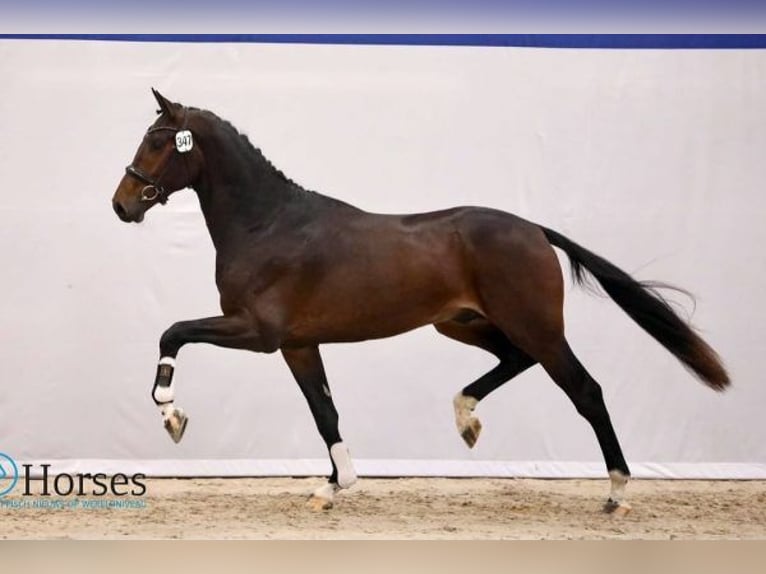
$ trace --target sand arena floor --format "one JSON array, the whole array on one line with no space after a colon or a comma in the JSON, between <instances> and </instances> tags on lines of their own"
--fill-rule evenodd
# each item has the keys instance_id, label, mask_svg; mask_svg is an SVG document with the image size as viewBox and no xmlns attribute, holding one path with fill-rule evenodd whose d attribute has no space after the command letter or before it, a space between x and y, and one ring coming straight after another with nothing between
<instances>
[{"instance_id":1,"label":"sand arena floor","mask_svg":"<svg viewBox=\"0 0 766 574\"><path fill-rule=\"evenodd\" d=\"M320 478L252 478L248 479L149 479L143 508L23 508L7 506L22 499L17 493L4 498L6 506L0 506L0 537L8 539L31 538L119 539L124 538L159 539L766 539L766 481L690 481L632 480L628 492L633 511L625 517L606 515L599 510L608 490L608 480L455 479L425 478L387 479L362 478L351 490L340 493L333 509L314 513L305 506L307 495L324 481Z\"/></svg>"}]
</instances>

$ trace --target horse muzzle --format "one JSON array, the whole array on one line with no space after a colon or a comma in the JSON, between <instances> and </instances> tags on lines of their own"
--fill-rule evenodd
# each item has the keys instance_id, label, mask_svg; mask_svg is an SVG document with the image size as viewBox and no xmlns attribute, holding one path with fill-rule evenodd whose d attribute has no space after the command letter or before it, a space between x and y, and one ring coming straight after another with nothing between
<instances>
[{"instance_id":1,"label":"horse muzzle","mask_svg":"<svg viewBox=\"0 0 766 574\"><path fill-rule=\"evenodd\" d=\"M137 206L137 208L133 209L126 208L119 200L113 198L112 203L113 209L120 220L124 222L130 222L139 223L144 220L145 211L141 205Z\"/></svg>"}]
</instances>

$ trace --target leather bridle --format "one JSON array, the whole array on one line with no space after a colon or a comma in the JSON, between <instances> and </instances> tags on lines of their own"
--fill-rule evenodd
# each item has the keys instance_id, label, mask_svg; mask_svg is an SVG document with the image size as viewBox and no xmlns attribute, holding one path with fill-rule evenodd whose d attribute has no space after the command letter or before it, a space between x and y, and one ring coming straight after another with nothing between
<instances>
[{"instance_id":1,"label":"leather bridle","mask_svg":"<svg viewBox=\"0 0 766 574\"><path fill-rule=\"evenodd\" d=\"M157 201L163 205L167 202L169 195L160 181L168 170L174 157L179 153L175 148L171 156L160 173L157 177L153 177L131 164L125 168L126 173L146 185L142 188L139 200L142 202L148 202ZM151 128L146 132L145 137L153 133L161 131L172 131L177 133L186 129L185 125L186 123L184 117L184 127L179 129L174 127L166 126L162 126Z\"/></svg>"}]
</instances>

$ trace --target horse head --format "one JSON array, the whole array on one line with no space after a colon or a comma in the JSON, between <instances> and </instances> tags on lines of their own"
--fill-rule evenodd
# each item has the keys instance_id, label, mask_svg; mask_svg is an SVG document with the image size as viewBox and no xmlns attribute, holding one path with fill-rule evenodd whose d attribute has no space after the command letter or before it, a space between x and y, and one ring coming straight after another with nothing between
<instances>
[{"instance_id":1,"label":"horse head","mask_svg":"<svg viewBox=\"0 0 766 574\"><path fill-rule=\"evenodd\" d=\"M149 209L158 203L164 204L172 193L191 186L199 174L202 166L202 159L199 148L195 147L193 132L189 124L189 110L180 104L169 101L156 90L152 88L152 92L159 105L158 118L147 130L138 148L131 164L127 167L112 199L113 209L121 220L127 222L141 222Z\"/></svg>"}]
</instances>

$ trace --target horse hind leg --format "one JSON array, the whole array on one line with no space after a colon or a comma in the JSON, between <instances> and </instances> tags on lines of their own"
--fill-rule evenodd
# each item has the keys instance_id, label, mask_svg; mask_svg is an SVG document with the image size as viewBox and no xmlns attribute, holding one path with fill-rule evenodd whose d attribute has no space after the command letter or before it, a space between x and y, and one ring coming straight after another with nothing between
<instances>
[{"instance_id":1,"label":"horse hind leg","mask_svg":"<svg viewBox=\"0 0 766 574\"><path fill-rule=\"evenodd\" d=\"M484 258L486 279L478 282L488 320L498 327L508 340L541 365L572 402L578 413L586 419L596 434L611 480L611 493L604 510L621 514L627 513L630 508L624 499L625 486L630 474L603 399L601 388L574 355L564 335L563 300L563 280L560 267L552 248L548 245L541 249L531 242L536 238L531 236L528 248L516 252L516 274L504 280L498 263L491 264L491 258Z\"/></svg>"},{"instance_id":2,"label":"horse hind leg","mask_svg":"<svg viewBox=\"0 0 766 574\"><path fill-rule=\"evenodd\" d=\"M551 377L570 399L580 415L586 419L595 432L611 481L610 495L604 506L604 511L618 515L625 515L632 509L625 499L625 488L630 477L630 472L624 457L603 398L601 387L591 376L573 353L566 340L562 337L560 341L538 357L541 364Z\"/></svg>"},{"instance_id":3,"label":"horse hind leg","mask_svg":"<svg viewBox=\"0 0 766 574\"><path fill-rule=\"evenodd\" d=\"M512 344L502 332L485 318L480 315L463 320L456 319L434 325L438 332L448 337L463 343L481 348L495 355L501 361L498 365L457 393L453 399L456 427L460 435L469 448L473 448L477 441L482 428L480 421L473 413L478 403L493 391L534 364L534 360Z\"/></svg>"}]
</instances>

